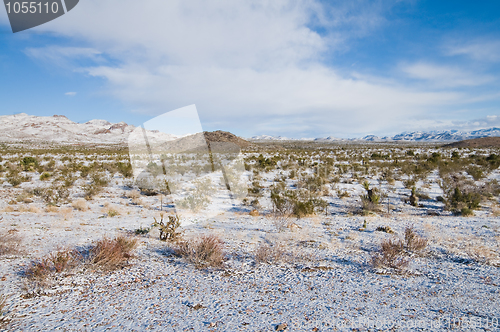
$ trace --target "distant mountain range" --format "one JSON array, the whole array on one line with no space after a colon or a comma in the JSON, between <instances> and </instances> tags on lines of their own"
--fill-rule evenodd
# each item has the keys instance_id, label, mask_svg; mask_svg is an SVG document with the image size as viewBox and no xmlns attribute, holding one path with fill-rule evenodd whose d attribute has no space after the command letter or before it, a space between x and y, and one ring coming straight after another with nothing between
<instances>
[{"instance_id":1,"label":"distant mountain range","mask_svg":"<svg viewBox=\"0 0 500 332\"><path fill-rule=\"evenodd\" d=\"M51 117L37 116L33 116L23 113L13 115L0 116L0 142L17 143L27 142L34 143L51 143L67 145L92 144L126 144L130 133L134 131L136 127L122 122L113 124L105 120L92 120L85 123L77 123L70 120L65 116L61 115L55 115ZM173 140L178 138L177 136L154 131L146 130L147 136L151 143L161 142Z\"/></svg>"},{"instance_id":2,"label":"distant mountain range","mask_svg":"<svg viewBox=\"0 0 500 332\"><path fill-rule=\"evenodd\" d=\"M343 142L341 141L350 142L360 141L373 142L452 142L485 137L500 137L500 128L490 128L471 131L460 131L456 130L423 132L406 132L392 136L387 136L381 137L373 135L368 135L361 138L349 138L351 139L338 138L331 136L323 138L309 138L293 139L280 136L271 136L267 135L255 136L249 139L251 141L291 141L298 140L302 141L306 140L310 141L327 142Z\"/></svg>"},{"instance_id":3,"label":"distant mountain range","mask_svg":"<svg viewBox=\"0 0 500 332\"><path fill-rule=\"evenodd\" d=\"M17 143L27 142L36 143L49 143L75 145L94 144L127 144L130 135L137 127L122 122L118 123L111 123L105 120L92 120L85 123L77 123L70 120L65 116L61 115L47 116L36 116L20 113L21 114L0 116L0 142ZM500 128L491 128L472 131L460 131L456 130L423 132L407 132L393 136L382 137L371 135L360 138L344 139L331 136L322 138L308 138L294 139L280 136L276 137L267 135L255 136L247 140L254 141L307 141L330 142L354 142L358 141L373 142L452 142L485 137L500 137ZM182 137L156 131L146 130L145 132L151 144L160 144L164 142L176 140ZM142 135L131 135L132 139L142 139Z\"/></svg>"}]
</instances>

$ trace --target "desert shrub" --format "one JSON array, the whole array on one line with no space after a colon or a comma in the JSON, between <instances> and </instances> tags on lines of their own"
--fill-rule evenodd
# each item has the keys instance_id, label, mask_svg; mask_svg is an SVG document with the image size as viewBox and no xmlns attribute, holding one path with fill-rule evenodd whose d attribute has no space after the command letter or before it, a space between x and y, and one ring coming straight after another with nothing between
<instances>
[{"instance_id":1,"label":"desert shrub","mask_svg":"<svg viewBox=\"0 0 500 332\"><path fill-rule=\"evenodd\" d=\"M28 176L20 176L18 172L13 170L12 170L8 173L7 178L7 182L13 186L14 187L16 187L22 183L31 181L31 178Z\"/></svg>"},{"instance_id":2,"label":"desert shrub","mask_svg":"<svg viewBox=\"0 0 500 332\"><path fill-rule=\"evenodd\" d=\"M50 178L51 176L51 174L47 172L43 172L40 176L39 180L40 179L42 181L44 181Z\"/></svg>"},{"instance_id":3,"label":"desert shrub","mask_svg":"<svg viewBox=\"0 0 500 332\"><path fill-rule=\"evenodd\" d=\"M220 267L224 263L225 257L223 246L223 241L215 235L202 235L183 242L182 242L176 247L174 249L175 254L186 259L188 261L192 263L197 267Z\"/></svg>"},{"instance_id":4,"label":"desert shrub","mask_svg":"<svg viewBox=\"0 0 500 332\"><path fill-rule=\"evenodd\" d=\"M416 233L413 226L409 226L405 228L404 239L400 239L396 238L383 240L379 251L373 254L371 258L371 265L376 268L385 267L391 268L396 270L400 270L406 267L410 261L409 254L419 252L426 248L427 244L427 240Z\"/></svg>"},{"instance_id":5,"label":"desert shrub","mask_svg":"<svg viewBox=\"0 0 500 332\"><path fill-rule=\"evenodd\" d=\"M298 218L301 218L305 216L315 214L317 210L322 210L326 212L327 202L319 198L313 197L309 191L303 189L294 191L286 189L284 183L280 182L271 189L271 198L272 210L276 216L285 216L292 215Z\"/></svg>"},{"instance_id":6,"label":"desert shrub","mask_svg":"<svg viewBox=\"0 0 500 332\"><path fill-rule=\"evenodd\" d=\"M420 251L426 248L428 240L418 235L415 231L413 226L409 226L405 228L405 243L404 245L406 250L413 252Z\"/></svg>"},{"instance_id":7,"label":"desert shrub","mask_svg":"<svg viewBox=\"0 0 500 332\"><path fill-rule=\"evenodd\" d=\"M119 162L117 165L118 172L124 176L126 178L131 178L133 175L133 170L132 166L130 162L122 163L124 162Z\"/></svg>"},{"instance_id":8,"label":"desert shrub","mask_svg":"<svg viewBox=\"0 0 500 332\"><path fill-rule=\"evenodd\" d=\"M293 202L293 194L291 191L285 190L282 188L276 187L271 189L271 197L272 209L275 214L282 215L288 215L292 213L294 205Z\"/></svg>"},{"instance_id":9,"label":"desert shrub","mask_svg":"<svg viewBox=\"0 0 500 332\"><path fill-rule=\"evenodd\" d=\"M6 255L15 254L19 252L20 244L22 240L20 236L17 235L13 232L6 232L4 231L0 233L0 256L2 255Z\"/></svg>"},{"instance_id":10,"label":"desert shrub","mask_svg":"<svg viewBox=\"0 0 500 332\"><path fill-rule=\"evenodd\" d=\"M451 207L453 211L458 211L460 208L460 211L465 208L466 209L473 210L478 208L481 201L481 195L476 192L466 192L464 193L456 186L448 202Z\"/></svg>"},{"instance_id":11,"label":"desert shrub","mask_svg":"<svg viewBox=\"0 0 500 332\"><path fill-rule=\"evenodd\" d=\"M281 232L290 227L291 223L290 218L289 219L288 215L275 215L272 219L272 223L278 232Z\"/></svg>"},{"instance_id":12,"label":"desert shrub","mask_svg":"<svg viewBox=\"0 0 500 332\"><path fill-rule=\"evenodd\" d=\"M93 184L100 187L106 187L109 183L109 178L103 173L97 172L93 172L95 173L90 174L91 179Z\"/></svg>"},{"instance_id":13,"label":"desert shrub","mask_svg":"<svg viewBox=\"0 0 500 332\"><path fill-rule=\"evenodd\" d=\"M408 266L409 262L408 258L405 255L403 242L400 240L387 239L382 241L380 250L372 256L371 261L371 265L376 268L386 267L394 269L399 270L403 269Z\"/></svg>"},{"instance_id":14,"label":"desert shrub","mask_svg":"<svg viewBox=\"0 0 500 332\"><path fill-rule=\"evenodd\" d=\"M104 206L101 211L101 212L106 213L108 217L114 217L121 214L117 207L110 205L107 201L104 205Z\"/></svg>"},{"instance_id":15,"label":"desert shrub","mask_svg":"<svg viewBox=\"0 0 500 332\"><path fill-rule=\"evenodd\" d=\"M262 195L262 190L263 188L259 182L260 181L255 180L252 182L252 186L249 188L248 189L248 194L251 196L257 197L261 197Z\"/></svg>"},{"instance_id":16,"label":"desert shrub","mask_svg":"<svg viewBox=\"0 0 500 332\"><path fill-rule=\"evenodd\" d=\"M257 247L254 252L254 258L257 263L265 263L269 264L283 262L286 258L286 252L283 246L278 244L271 245L267 243L260 243Z\"/></svg>"},{"instance_id":17,"label":"desert shrub","mask_svg":"<svg viewBox=\"0 0 500 332\"><path fill-rule=\"evenodd\" d=\"M57 205L61 203L65 203L67 200L70 194L68 188L62 185L59 185L55 184L49 188L45 189L42 194L42 199L49 205Z\"/></svg>"},{"instance_id":18,"label":"desert shrub","mask_svg":"<svg viewBox=\"0 0 500 332\"><path fill-rule=\"evenodd\" d=\"M7 314L8 314L7 305L8 307L7 300L7 296L3 295L0 295L0 328L6 327L9 321Z\"/></svg>"},{"instance_id":19,"label":"desert shrub","mask_svg":"<svg viewBox=\"0 0 500 332\"><path fill-rule=\"evenodd\" d=\"M394 234L394 232L390 226L378 226L376 229L376 231L384 232L390 234Z\"/></svg>"},{"instance_id":20,"label":"desert shrub","mask_svg":"<svg viewBox=\"0 0 500 332\"><path fill-rule=\"evenodd\" d=\"M136 180L136 184L140 190L142 195L150 196L154 196L159 194L158 187L158 179L157 179L150 174L145 172L143 172L138 176Z\"/></svg>"},{"instance_id":21,"label":"desert shrub","mask_svg":"<svg viewBox=\"0 0 500 332\"><path fill-rule=\"evenodd\" d=\"M72 202L72 207L80 211L84 211L88 210L88 207L85 199L81 199L81 198L77 200Z\"/></svg>"},{"instance_id":22,"label":"desert shrub","mask_svg":"<svg viewBox=\"0 0 500 332\"><path fill-rule=\"evenodd\" d=\"M196 192L192 194L191 194L180 200L176 203L179 208L189 209L190 210L194 212L197 212L206 208L210 202L209 198L203 195Z\"/></svg>"},{"instance_id":23,"label":"desert shrub","mask_svg":"<svg viewBox=\"0 0 500 332\"><path fill-rule=\"evenodd\" d=\"M465 217L472 216L474 216L474 211L471 209L467 207L463 207L460 211L460 214Z\"/></svg>"},{"instance_id":24,"label":"desert shrub","mask_svg":"<svg viewBox=\"0 0 500 332\"><path fill-rule=\"evenodd\" d=\"M471 210L479 209L482 198L481 193L481 189L476 186L472 181L465 179L461 174L450 174L446 176L443 176L441 181L439 184L444 193L444 198L445 208L457 214L461 214L463 207Z\"/></svg>"},{"instance_id":25,"label":"desert shrub","mask_svg":"<svg viewBox=\"0 0 500 332\"><path fill-rule=\"evenodd\" d=\"M479 263L496 266L500 266L500 260L498 254L491 247L478 243L473 242L468 245L465 251L470 258Z\"/></svg>"},{"instance_id":26,"label":"desert shrub","mask_svg":"<svg viewBox=\"0 0 500 332\"><path fill-rule=\"evenodd\" d=\"M337 194L338 198L342 199L343 198L350 197L350 195L348 191L346 190L337 189Z\"/></svg>"},{"instance_id":27,"label":"desert shrub","mask_svg":"<svg viewBox=\"0 0 500 332\"><path fill-rule=\"evenodd\" d=\"M48 255L36 261L32 261L25 271L25 276L30 279L34 279L42 281L48 278L51 274L56 273L61 273L69 270L77 266L82 262L82 258L81 254L77 251L68 249L48 254Z\"/></svg>"},{"instance_id":28,"label":"desert shrub","mask_svg":"<svg viewBox=\"0 0 500 332\"><path fill-rule=\"evenodd\" d=\"M24 171L31 171L35 169L38 165L38 164L37 160L33 157L24 157L20 162L20 164Z\"/></svg>"},{"instance_id":29,"label":"desert shrub","mask_svg":"<svg viewBox=\"0 0 500 332\"><path fill-rule=\"evenodd\" d=\"M143 228L141 225L141 227L135 230L134 233L137 235L144 235L148 234L151 230L151 228L147 227Z\"/></svg>"},{"instance_id":30,"label":"desert shrub","mask_svg":"<svg viewBox=\"0 0 500 332\"><path fill-rule=\"evenodd\" d=\"M106 175L102 173L95 172L91 174L90 175L91 179L91 183L89 184L84 185L82 188L84 192L84 198L87 200L92 200L93 196L94 196L100 193L103 189L103 188L107 186L109 182L109 180Z\"/></svg>"},{"instance_id":31,"label":"desert shrub","mask_svg":"<svg viewBox=\"0 0 500 332\"><path fill-rule=\"evenodd\" d=\"M159 222L155 217L153 226L159 228L159 234L160 240L165 241L170 240L168 241L178 240L181 234L180 232L177 232L177 230L180 226L180 219L178 215L173 216L171 215L168 216L168 221L164 221L164 215L160 213L160 218Z\"/></svg>"},{"instance_id":32,"label":"desert shrub","mask_svg":"<svg viewBox=\"0 0 500 332\"><path fill-rule=\"evenodd\" d=\"M370 189L370 184L366 180L363 184L363 186L366 191L366 195L361 195L362 211L365 213L379 210L378 206L381 200L381 196L378 192L377 188Z\"/></svg>"},{"instance_id":33,"label":"desert shrub","mask_svg":"<svg viewBox=\"0 0 500 332\"><path fill-rule=\"evenodd\" d=\"M475 166L471 166L467 169L467 173L473 177L475 181L481 180L484 176L483 170L479 167Z\"/></svg>"},{"instance_id":34,"label":"desert shrub","mask_svg":"<svg viewBox=\"0 0 500 332\"><path fill-rule=\"evenodd\" d=\"M113 270L125 266L129 258L132 258L131 252L137 245L137 240L135 239L124 237L118 237L114 239L105 238L95 243L89 250L89 260L91 264L104 270Z\"/></svg>"}]
</instances>

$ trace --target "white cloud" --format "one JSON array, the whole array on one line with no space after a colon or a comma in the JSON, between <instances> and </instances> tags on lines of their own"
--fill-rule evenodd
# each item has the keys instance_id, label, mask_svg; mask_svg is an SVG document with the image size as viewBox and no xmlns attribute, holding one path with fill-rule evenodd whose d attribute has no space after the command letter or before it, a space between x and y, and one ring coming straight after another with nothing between
<instances>
[{"instance_id":1,"label":"white cloud","mask_svg":"<svg viewBox=\"0 0 500 332\"><path fill-rule=\"evenodd\" d=\"M493 82L496 78L490 75L480 75L469 72L459 68L455 68L447 66L437 65L425 63L416 63L414 64L402 66L402 71L412 78L423 80L427 81L437 87L449 87L472 86L477 86Z\"/></svg>"},{"instance_id":2,"label":"white cloud","mask_svg":"<svg viewBox=\"0 0 500 332\"><path fill-rule=\"evenodd\" d=\"M250 135L264 133L282 133L288 135L346 135L399 128L431 113L446 112L447 107L468 101L468 95L448 91L432 92L427 88L411 88L391 79L341 74L331 65L323 64L325 54L345 49L348 39L369 33L384 22L382 15L383 9L368 2L363 6L345 5L337 7L306 0L263 0L243 1L223 0L215 2L174 0L170 1L156 0L141 1L125 0L86 0L70 13L35 29L59 34L87 47L53 47L26 50L30 56L47 61L76 64L70 59L93 60L95 65L80 64L79 69L90 75L103 78L108 83L107 92L116 98L130 104L131 109L138 109L153 116L191 104L196 104L203 123L214 129L239 129ZM404 68L407 74L419 79L432 80L446 87L479 85L489 81L491 77L455 72L451 69L436 68L418 64ZM311 26L324 26L326 33L318 34ZM103 58L114 60L106 62Z\"/></svg>"},{"instance_id":3,"label":"white cloud","mask_svg":"<svg viewBox=\"0 0 500 332\"><path fill-rule=\"evenodd\" d=\"M24 51L26 55L49 64L56 64L61 67L67 68L74 67L78 61L88 60L99 63L103 63L102 53L94 48L76 47L48 46L47 47L35 48L28 48Z\"/></svg>"},{"instance_id":4,"label":"white cloud","mask_svg":"<svg viewBox=\"0 0 500 332\"><path fill-rule=\"evenodd\" d=\"M72 96L70 97L76 96L77 92L66 92L65 95L68 96Z\"/></svg>"},{"instance_id":5,"label":"white cloud","mask_svg":"<svg viewBox=\"0 0 500 332\"><path fill-rule=\"evenodd\" d=\"M446 53L449 55L465 55L473 59L482 61L493 62L500 62L500 40L478 40L460 44L449 45L446 49Z\"/></svg>"}]
</instances>

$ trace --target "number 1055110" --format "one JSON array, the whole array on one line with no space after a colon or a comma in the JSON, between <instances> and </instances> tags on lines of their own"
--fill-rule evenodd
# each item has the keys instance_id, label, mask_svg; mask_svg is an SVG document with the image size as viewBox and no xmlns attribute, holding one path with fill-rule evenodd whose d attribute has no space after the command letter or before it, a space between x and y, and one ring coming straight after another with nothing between
<instances>
[{"instance_id":1,"label":"number 1055110","mask_svg":"<svg viewBox=\"0 0 500 332\"><path fill-rule=\"evenodd\" d=\"M59 11L59 6L57 2L52 2L52 4L47 3L43 4L40 2L6 2L6 8L9 15L12 12L17 14L22 13L26 14L27 13L56 13Z\"/></svg>"}]
</instances>

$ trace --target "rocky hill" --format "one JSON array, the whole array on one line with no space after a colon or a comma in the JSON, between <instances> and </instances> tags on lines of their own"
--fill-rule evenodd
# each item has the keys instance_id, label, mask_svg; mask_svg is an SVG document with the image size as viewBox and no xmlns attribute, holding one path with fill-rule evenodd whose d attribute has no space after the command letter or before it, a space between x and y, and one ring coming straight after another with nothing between
<instances>
[{"instance_id":1,"label":"rocky hill","mask_svg":"<svg viewBox=\"0 0 500 332\"><path fill-rule=\"evenodd\" d=\"M442 147L453 148L483 148L496 147L500 147L500 137L483 137L485 138L480 138L468 140L465 140L445 145Z\"/></svg>"}]
</instances>

